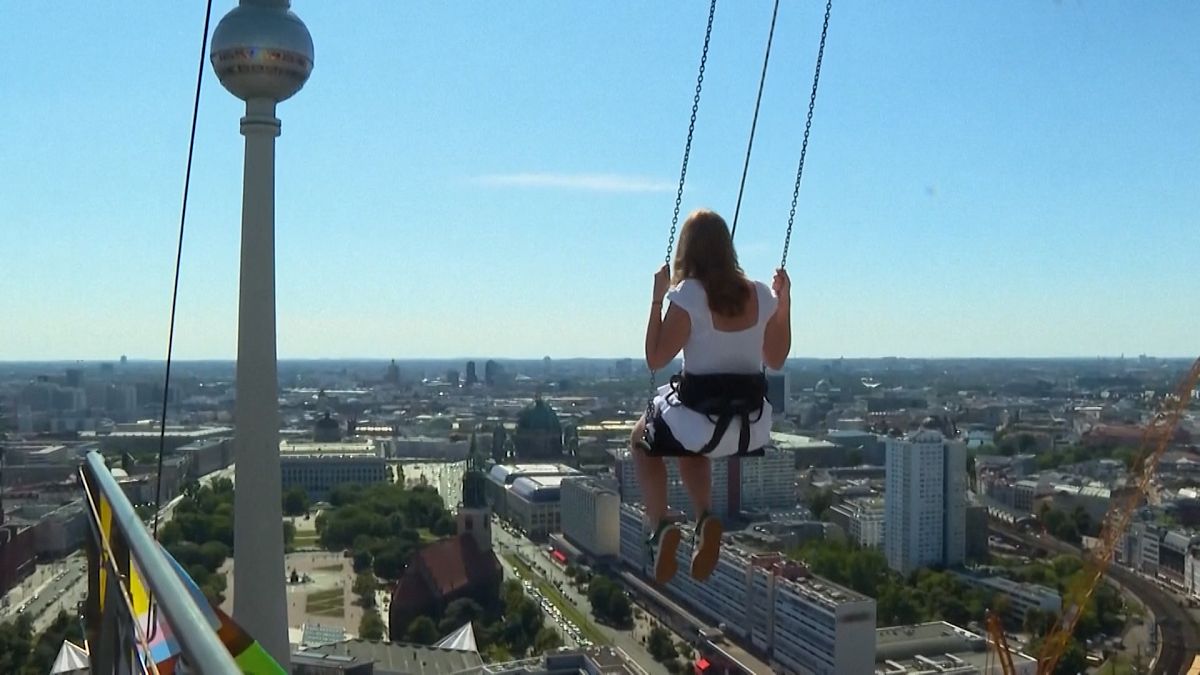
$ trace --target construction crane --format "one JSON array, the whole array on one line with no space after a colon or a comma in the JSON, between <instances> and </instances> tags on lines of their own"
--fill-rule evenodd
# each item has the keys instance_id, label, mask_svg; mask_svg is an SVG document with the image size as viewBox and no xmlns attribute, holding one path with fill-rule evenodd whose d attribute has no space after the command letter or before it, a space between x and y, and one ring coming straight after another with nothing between
<instances>
[{"instance_id":1,"label":"construction crane","mask_svg":"<svg viewBox=\"0 0 1200 675\"><path fill-rule=\"evenodd\" d=\"M1006 635L999 615L988 609L986 616L986 629L992 640L996 654L996 661L1005 675L1016 673L1011 651L1008 647ZM992 672L989 668L988 673Z\"/></svg>"},{"instance_id":2,"label":"construction crane","mask_svg":"<svg viewBox=\"0 0 1200 675\"><path fill-rule=\"evenodd\" d=\"M1151 483L1161 458L1171 443L1184 412L1189 406L1193 391L1200 377L1200 358L1197 358L1174 392L1164 400L1162 408L1147 425L1142 436L1141 449L1130 473L1136 476L1134 489L1127 492L1123 499L1115 499L1105 517L1101 534L1087 559L1082 581L1069 591L1064 610L1044 639L1037 661L1037 675L1051 675L1064 652L1087 603L1093 595L1112 561L1119 543L1141 501L1153 488ZM989 613L987 627L999 655L999 660L1004 675L1013 675L1015 671L998 618Z\"/></svg>"}]
</instances>

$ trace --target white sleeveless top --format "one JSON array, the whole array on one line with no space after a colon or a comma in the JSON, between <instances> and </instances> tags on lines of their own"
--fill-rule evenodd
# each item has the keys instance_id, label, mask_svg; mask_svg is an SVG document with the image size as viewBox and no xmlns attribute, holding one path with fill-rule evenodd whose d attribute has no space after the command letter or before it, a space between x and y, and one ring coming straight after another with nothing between
<instances>
[{"instance_id":1,"label":"white sleeveless top","mask_svg":"<svg viewBox=\"0 0 1200 675\"><path fill-rule=\"evenodd\" d=\"M754 282L758 305L757 321L752 327L739 331L722 331L715 328L706 292L701 283L694 279L686 279L668 291L666 298L673 305L687 312L691 323L690 335L683 349L683 372L700 375L726 373L756 374L763 370L762 353L766 323L774 314L778 301L772 290L761 282ZM680 444L689 451L698 451L711 440L715 425L707 416L682 406L668 384L659 387L654 404ZM751 421L749 449L760 449L769 443L773 409L764 401L763 415L759 419ZM742 421L735 418L709 457L722 457L736 454Z\"/></svg>"}]
</instances>

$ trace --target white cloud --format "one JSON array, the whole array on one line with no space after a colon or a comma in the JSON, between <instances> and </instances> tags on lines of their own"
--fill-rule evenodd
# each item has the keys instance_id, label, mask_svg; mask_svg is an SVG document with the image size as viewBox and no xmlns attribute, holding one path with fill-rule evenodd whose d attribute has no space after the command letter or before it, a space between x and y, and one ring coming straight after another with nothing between
<instances>
[{"instance_id":1,"label":"white cloud","mask_svg":"<svg viewBox=\"0 0 1200 675\"><path fill-rule=\"evenodd\" d=\"M672 190L675 186L667 182L644 177L614 174L571 174L549 173L512 173L508 174L491 174L478 177L474 180L480 184L493 187L546 188L590 191L597 192L632 193L665 192Z\"/></svg>"}]
</instances>

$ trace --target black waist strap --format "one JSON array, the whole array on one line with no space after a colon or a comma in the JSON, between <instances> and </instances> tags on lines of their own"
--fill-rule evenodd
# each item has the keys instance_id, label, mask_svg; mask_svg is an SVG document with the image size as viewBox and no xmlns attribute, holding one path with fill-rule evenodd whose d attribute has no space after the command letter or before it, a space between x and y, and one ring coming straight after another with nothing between
<instances>
[{"instance_id":1,"label":"black waist strap","mask_svg":"<svg viewBox=\"0 0 1200 675\"><path fill-rule=\"evenodd\" d=\"M709 454L714 451L735 418L741 421L738 443L738 454L745 454L749 449L750 423L759 421L763 415L767 386L765 375L761 372L752 374L723 374L697 375L684 373L673 376L670 383L673 391L684 406L706 415L715 426L712 437L698 452L702 454ZM758 415L751 421L751 414Z\"/></svg>"}]
</instances>

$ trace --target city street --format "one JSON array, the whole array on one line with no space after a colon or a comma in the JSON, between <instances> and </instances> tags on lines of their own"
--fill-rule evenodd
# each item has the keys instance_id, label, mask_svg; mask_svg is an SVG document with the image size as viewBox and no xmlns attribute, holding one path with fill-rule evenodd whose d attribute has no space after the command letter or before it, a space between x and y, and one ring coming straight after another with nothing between
<instances>
[{"instance_id":1,"label":"city street","mask_svg":"<svg viewBox=\"0 0 1200 675\"><path fill-rule=\"evenodd\" d=\"M61 609L74 616L77 612L78 603L83 600L86 590L85 557L82 551L78 551L61 560L39 566L32 575L10 591L4 598L3 605L0 609L0 620L14 620L22 614L32 617L35 632L43 629L51 623Z\"/></svg>"},{"instance_id":2,"label":"city street","mask_svg":"<svg viewBox=\"0 0 1200 675\"><path fill-rule=\"evenodd\" d=\"M506 568L506 575L512 573L503 557L503 553L515 553L532 563L533 570L559 590L566 600L579 609L601 633L609 639L613 646L623 651L647 673L654 675L668 675L665 667L655 661L634 633L645 635L651 626L640 620L633 631L620 630L602 624L596 621L585 591L576 588L559 563L553 561L546 552L545 548L507 531L499 522L493 525L493 539L497 547L497 552ZM635 604L635 616L640 613ZM672 635L678 642L678 636Z\"/></svg>"},{"instance_id":3,"label":"city street","mask_svg":"<svg viewBox=\"0 0 1200 675\"><path fill-rule=\"evenodd\" d=\"M49 626L61 610L72 616L77 615L79 605L87 596L86 555L81 549L60 560L38 565L32 575L10 591L0 602L0 620L13 620L21 613L28 614L33 620L34 631L38 632ZM231 466L208 474L199 479L200 485L207 485L218 478L233 478L235 469ZM169 521L183 497L178 496L160 508L160 524Z\"/></svg>"}]
</instances>

